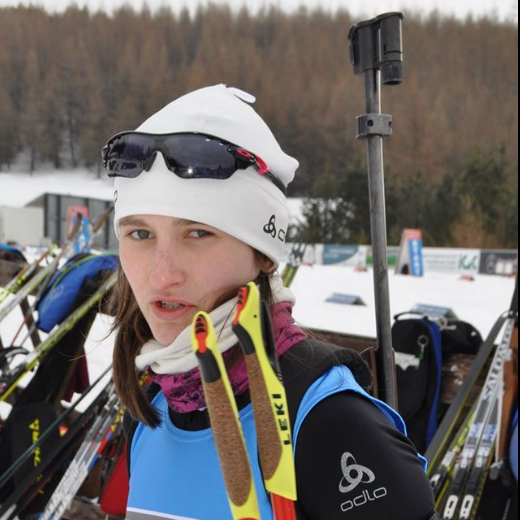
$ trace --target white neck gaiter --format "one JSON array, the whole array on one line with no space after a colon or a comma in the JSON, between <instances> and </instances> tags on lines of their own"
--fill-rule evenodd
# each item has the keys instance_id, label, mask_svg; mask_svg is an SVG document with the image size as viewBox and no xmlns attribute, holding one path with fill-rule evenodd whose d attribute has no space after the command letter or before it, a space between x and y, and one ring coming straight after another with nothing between
<instances>
[{"instance_id":1,"label":"white neck gaiter","mask_svg":"<svg viewBox=\"0 0 520 520\"><path fill-rule=\"evenodd\" d=\"M140 353L136 358L136 365L139 370L150 368L157 374L179 374L188 372L198 366L198 362L192 347L191 325L183 330L171 345L166 347L153 339L143 346ZM238 339L232 330L232 326L236 304L236 297L209 313L216 331L220 351L223 353L239 343ZM270 279L274 303L289 302L294 305L296 300L292 292L283 286L281 276L277 275Z\"/></svg>"}]
</instances>

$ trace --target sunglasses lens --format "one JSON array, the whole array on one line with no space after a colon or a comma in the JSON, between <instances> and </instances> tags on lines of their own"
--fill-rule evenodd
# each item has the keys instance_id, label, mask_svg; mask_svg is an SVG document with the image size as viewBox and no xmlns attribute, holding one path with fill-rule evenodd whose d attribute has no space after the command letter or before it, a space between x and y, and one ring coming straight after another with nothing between
<instances>
[{"instance_id":1,"label":"sunglasses lens","mask_svg":"<svg viewBox=\"0 0 520 520\"><path fill-rule=\"evenodd\" d=\"M135 178L141 174L148 159L155 145L155 140L152 138L130 134L117 137L109 146L106 169L110 177L116 177Z\"/></svg>"},{"instance_id":2,"label":"sunglasses lens","mask_svg":"<svg viewBox=\"0 0 520 520\"><path fill-rule=\"evenodd\" d=\"M217 140L197 135L185 135L181 137L172 137L166 140L164 144L167 152L166 162L169 168L182 178L229 179L237 169L236 159L228 152L228 145L224 144Z\"/></svg>"}]
</instances>

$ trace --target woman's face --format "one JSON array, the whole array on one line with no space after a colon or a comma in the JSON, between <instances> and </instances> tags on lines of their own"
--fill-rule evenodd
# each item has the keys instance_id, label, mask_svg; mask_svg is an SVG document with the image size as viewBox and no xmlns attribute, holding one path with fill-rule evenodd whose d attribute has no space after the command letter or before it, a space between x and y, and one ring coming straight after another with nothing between
<instances>
[{"instance_id":1,"label":"woman's face","mask_svg":"<svg viewBox=\"0 0 520 520\"><path fill-rule=\"evenodd\" d=\"M256 279L260 271L252 248L231 236L212 227L194 222L161 216L138 215L122 219L119 223L120 241L120 256L123 269L139 306L156 340L163 345L170 345L185 328L190 325L197 312L212 310L219 297L228 290L238 287Z\"/></svg>"}]
</instances>

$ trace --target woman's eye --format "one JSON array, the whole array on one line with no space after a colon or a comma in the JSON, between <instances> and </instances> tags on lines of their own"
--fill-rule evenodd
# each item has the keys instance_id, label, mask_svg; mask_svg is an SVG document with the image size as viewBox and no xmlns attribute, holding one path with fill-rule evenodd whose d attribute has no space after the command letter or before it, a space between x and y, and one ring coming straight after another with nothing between
<instances>
[{"instance_id":1,"label":"woman's eye","mask_svg":"<svg viewBox=\"0 0 520 520\"><path fill-rule=\"evenodd\" d=\"M201 230L194 230L189 233L189 237L192 238L206 238L213 235L209 231Z\"/></svg>"},{"instance_id":2,"label":"woman's eye","mask_svg":"<svg viewBox=\"0 0 520 520\"><path fill-rule=\"evenodd\" d=\"M138 230L131 233L131 237L136 240L146 240L150 238L152 234L148 231L144 230Z\"/></svg>"}]
</instances>

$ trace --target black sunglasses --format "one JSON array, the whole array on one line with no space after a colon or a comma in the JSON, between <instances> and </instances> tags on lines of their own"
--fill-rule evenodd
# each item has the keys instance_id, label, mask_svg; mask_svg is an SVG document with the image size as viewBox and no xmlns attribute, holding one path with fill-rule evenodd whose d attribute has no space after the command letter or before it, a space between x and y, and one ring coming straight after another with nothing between
<instances>
[{"instance_id":1,"label":"black sunglasses","mask_svg":"<svg viewBox=\"0 0 520 520\"><path fill-rule=\"evenodd\" d=\"M150 171L156 158L158 152L162 153L168 169L183 179L212 179L223 180L228 179L238 170L243 170L253 165L259 174L269 179L285 194L287 190L284 184L271 171L266 164L260 157L237 146L212 136L194 133L170 134L159 135L136 132L123 132L112 137L102 151L103 163L109 177L137 178L143 171Z\"/></svg>"}]
</instances>

